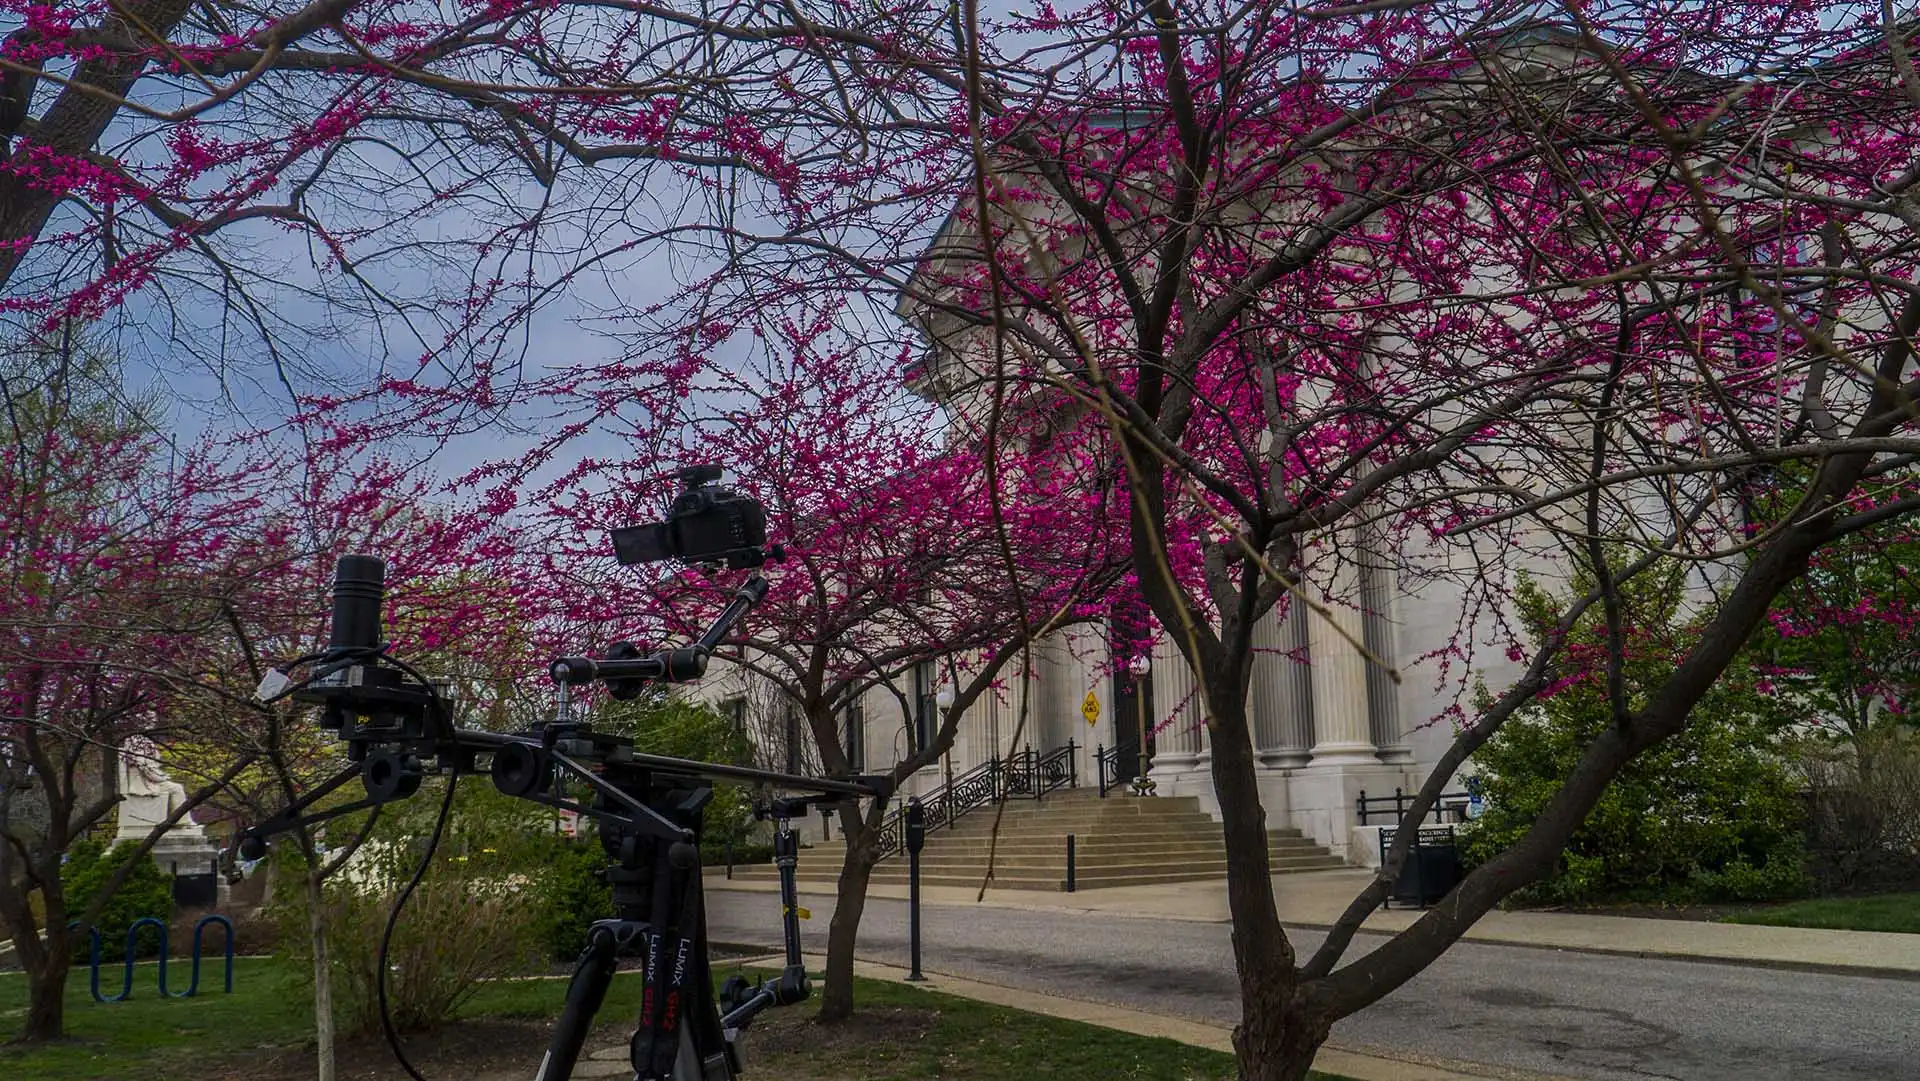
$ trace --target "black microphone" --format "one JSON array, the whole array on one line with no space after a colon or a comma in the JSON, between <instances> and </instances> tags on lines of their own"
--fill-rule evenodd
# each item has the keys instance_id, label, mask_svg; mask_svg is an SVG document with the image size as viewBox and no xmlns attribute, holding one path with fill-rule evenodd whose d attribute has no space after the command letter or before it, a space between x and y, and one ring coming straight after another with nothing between
<instances>
[{"instance_id":1,"label":"black microphone","mask_svg":"<svg viewBox=\"0 0 1920 1081\"><path fill-rule=\"evenodd\" d=\"M329 653L336 656L351 650L373 649L380 644L381 608L384 592L385 561L375 557L359 555L345 555L337 561L332 593L333 604L330 634Z\"/></svg>"}]
</instances>

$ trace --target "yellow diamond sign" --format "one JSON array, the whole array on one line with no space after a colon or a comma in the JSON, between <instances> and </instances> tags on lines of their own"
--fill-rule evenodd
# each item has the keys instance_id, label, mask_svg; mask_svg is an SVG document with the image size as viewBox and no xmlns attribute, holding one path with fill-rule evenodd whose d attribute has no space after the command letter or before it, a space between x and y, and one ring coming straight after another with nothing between
<instances>
[{"instance_id":1,"label":"yellow diamond sign","mask_svg":"<svg viewBox=\"0 0 1920 1081\"><path fill-rule=\"evenodd\" d=\"M1094 692L1090 690L1085 697L1081 706L1080 712L1090 726L1096 724L1101 710L1100 703Z\"/></svg>"}]
</instances>

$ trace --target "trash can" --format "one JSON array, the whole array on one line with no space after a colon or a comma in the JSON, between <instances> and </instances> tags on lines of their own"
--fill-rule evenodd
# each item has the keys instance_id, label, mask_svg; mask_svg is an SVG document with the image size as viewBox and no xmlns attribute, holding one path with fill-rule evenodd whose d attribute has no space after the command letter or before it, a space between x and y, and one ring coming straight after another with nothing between
<instances>
[{"instance_id":1,"label":"trash can","mask_svg":"<svg viewBox=\"0 0 1920 1081\"><path fill-rule=\"evenodd\" d=\"M1461 871L1456 838L1452 826L1421 828L1398 874L1386 906L1396 902L1425 908L1443 898L1459 883ZM1383 863L1398 828L1383 828L1380 834L1381 858Z\"/></svg>"}]
</instances>

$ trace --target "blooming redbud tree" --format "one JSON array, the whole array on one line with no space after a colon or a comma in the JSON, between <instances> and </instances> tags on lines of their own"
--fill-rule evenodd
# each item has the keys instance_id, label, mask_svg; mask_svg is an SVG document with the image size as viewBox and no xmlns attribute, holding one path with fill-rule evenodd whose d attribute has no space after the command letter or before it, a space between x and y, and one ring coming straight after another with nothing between
<instances>
[{"instance_id":1,"label":"blooming redbud tree","mask_svg":"<svg viewBox=\"0 0 1920 1081\"><path fill-rule=\"evenodd\" d=\"M73 919L86 931L124 875L115 878L94 897L68 898L59 871L67 847L108 816L118 802L121 754L206 735L186 710L174 674L198 668L209 640L219 634L221 604L244 580L245 556L239 539L260 505L254 464L207 448L168 448L145 416L118 394L109 361L80 349L69 335L59 342L23 349L0 375L0 573L6 584L0 591L0 915L28 977L29 1001L23 1037L34 1042L60 1037ZM195 774L194 789L168 824L185 814L238 771L243 759L228 768ZM163 830L156 828L133 859L143 859Z\"/></svg>"},{"instance_id":2,"label":"blooming redbud tree","mask_svg":"<svg viewBox=\"0 0 1920 1081\"><path fill-rule=\"evenodd\" d=\"M909 719L897 760L866 764L898 785L951 750L964 713L984 696L1007 695L1024 702L1029 648L1038 637L1089 617L1121 567L1117 527L1124 524L1124 486L1109 447L1078 446L1079 433L1054 431L1046 415L1004 416L990 444L961 417L945 424L937 408L905 391L897 354L861 346L820 314L747 331L758 344L747 364L707 362L697 378L700 400L682 405L673 418L682 433L649 468L627 459L587 458L540 494L564 547L570 539L580 560L604 562L604 529L655 517L671 493L670 461L724 463L734 485L767 507L769 540L785 549L784 561L766 568L771 590L726 643L710 681L759 682L778 691L777 713L803 726L809 751L769 765L817 762L833 776L853 775L843 723L856 700L898 702L904 719L915 715L910 673L931 662L955 692L924 733ZM570 614L579 627L650 629L669 641L697 637L740 576L671 570L639 583L594 575L592 587L574 590ZM887 801L842 806L838 819L847 842L829 941L821 1012L831 1021L852 1010L854 948Z\"/></svg>"},{"instance_id":3,"label":"blooming redbud tree","mask_svg":"<svg viewBox=\"0 0 1920 1081\"><path fill-rule=\"evenodd\" d=\"M307 342L264 295L312 296L379 320L420 362L333 395L360 439L396 431L450 432L542 402L565 437L626 421L631 444L572 473L553 440L526 462L573 478L529 503L542 512L603 499L610 520L664 493L585 480L659 465L751 429L726 451L772 486L784 454L895 470L862 483L942 491L1002 570L948 581L1004 586L1023 635L1053 609L1045 576L1022 572L1022 507L1063 505L1022 492L1055 484L1042 461L1007 467L1043 441L1128 481L1080 504L1128 547L1139 592L1198 675L1224 823L1243 1013L1235 1042L1246 1077L1301 1078L1333 1023L1407 982L1504 896L1541 874L1623 764L1677 732L1777 598L1827 546L1920 506L1875 484L1913 455L1917 102L1913 40L1874 3L1585 4L1553 10L1500 0L1042 6L994 21L973 5L804 2L728 15L528 3L435 9L326 0L284 12L138 0L69 12L25 4L5 45L0 279L7 311L23 322L105 313L186 288L267 340ZM1606 692L1614 716L1538 821L1408 930L1362 958L1346 957L1353 933L1385 896L1411 830L1315 954L1297 957L1274 912L1246 701L1257 623L1302 601L1343 633L1355 622L1347 580L1384 561L1406 590L1450 580L1468 614L1500 611L1516 564L1570 561L1596 584L1566 620L1599 610L1608 645ZM811 448L777 369L725 382L722 346L756 326L800 368L823 310L867 359L912 327L931 347L904 376L947 407L957 437L909 458L871 457L854 434ZM1656 686L1629 685L1620 583L1677 558L1697 569L1699 634ZM1560 636L1513 642L1512 679L1460 725L1408 814L1417 822L1477 745L1563 674ZM820 488L764 491L798 553L923 538L913 523L870 525L873 507ZM522 363L541 306L606 275L595 315L633 346L612 363L566 357ZM827 682L789 684L803 704L866 677L826 645L800 651ZM312 241L312 254L274 263L254 241L270 226ZM838 602L837 586L784 598L817 628ZM1784 506L1763 500L1782 462L1808 473ZM688 432L678 421L729 410L744 422ZM524 488L499 480L487 497L497 509ZM823 557L828 582L864 582Z\"/></svg>"},{"instance_id":4,"label":"blooming redbud tree","mask_svg":"<svg viewBox=\"0 0 1920 1081\"><path fill-rule=\"evenodd\" d=\"M1913 283L1916 83L1909 39L1872 8L1715 2L1672 9L1586 4L1547 24L1528 6L1473 3L1182 6L1152 0L988 19L909 5L811 34L804 46L833 74L846 118L784 190L811 191L807 216L766 229L738 216L726 224L731 274L693 289L701 319L786 297L859 293L909 317L933 348L914 377L963 412L985 387L1003 408L1045 401L1112 438L1130 479L1127 538L1141 594L1199 677L1222 810L1243 1014L1235 1040L1244 1077L1302 1078L1333 1023L1403 985L1500 900L1544 872L1623 764L1678 732L1779 595L1826 545L1909 512L1920 500L1878 498L1874 478L1920 450L1910 425L1920 293ZM1414 832L1403 829L1384 866L1312 956L1297 956L1274 909L1247 705L1256 623L1281 606L1312 601L1312 618L1352 628L1356 571L1385 561L1406 590L1453 578L1470 608L1499 611L1516 567L1558 561L1595 582L1565 620L1597 610L1606 632L1605 684L1615 723L1595 739L1541 817L1409 929L1359 959L1346 956L1355 930L1385 897ZM1676 560L1694 567L1696 635L1655 685L1629 682L1621 584ZM1563 675L1564 629L1531 647L1512 638L1512 677L1485 708L1458 709L1458 729L1407 814L1419 822L1477 745ZM1785 506L1765 511L1772 466L1803 462L1810 479Z\"/></svg>"},{"instance_id":5,"label":"blooming redbud tree","mask_svg":"<svg viewBox=\"0 0 1920 1081\"><path fill-rule=\"evenodd\" d=\"M459 673L493 675L518 641L503 629L521 609L504 529L490 517L445 506L435 486L375 457L349 455L317 438L306 456L276 457L254 440L163 439L149 405L129 404L110 363L67 336L21 353L26 362L0 372L6 429L0 448L0 570L7 582L0 620L0 913L29 977L26 1040L59 1038L74 919L82 935L118 885L117 877L92 897L67 897L59 870L66 848L114 811L122 755L154 753L190 786L189 796L126 863L142 858L168 827L199 807L245 802L250 781L268 790L248 811L289 800L299 783L337 758L251 698L265 665L308 651L322 634L332 559L346 551L380 551L393 558L399 648L434 651Z\"/></svg>"}]
</instances>

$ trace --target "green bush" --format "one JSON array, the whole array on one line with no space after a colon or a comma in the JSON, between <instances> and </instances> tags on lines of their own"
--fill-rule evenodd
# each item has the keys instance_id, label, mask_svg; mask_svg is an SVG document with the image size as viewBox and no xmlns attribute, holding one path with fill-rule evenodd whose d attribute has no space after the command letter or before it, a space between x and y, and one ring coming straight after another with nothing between
<instances>
[{"instance_id":1,"label":"green bush","mask_svg":"<svg viewBox=\"0 0 1920 1081\"><path fill-rule=\"evenodd\" d=\"M155 917L168 924L173 916L172 880L147 854L140 854L133 870L109 899L95 924L102 938L102 961L123 959L127 929L139 918ZM132 857L138 846L130 842L113 846L111 850L97 840L83 839L70 849L61 873L69 919L79 919L113 874ZM151 930L142 930L136 947L139 957L156 956L159 936ZM83 935L72 946L76 963L89 960L89 939Z\"/></svg>"},{"instance_id":2,"label":"green bush","mask_svg":"<svg viewBox=\"0 0 1920 1081\"><path fill-rule=\"evenodd\" d=\"M704 761L745 764L752 762L753 746L729 719L708 706L663 694L646 694L634 700L609 703L597 720L604 729L632 737L636 751ZM725 843L731 838L736 848L736 863L741 846L748 844L754 827L748 790L736 785L718 784L705 810L702 837L702 859L707 866L724 862Z\"/></svg>"},{"instance_id":3,"label":"green bush","mask_svg":"<svg viewBox=\"0 0 1920 1081\"><path fill-rule=\"evenodd\" d=\"M613 916L610 890L602 874L609 861L596 837L577 841L555 838L547 862L530 872L536 897L534 933L544 952L556 960L569 960L577 956L585 944L588 927L595 921Z\"/></svg>"},{"instance_id":4,"label":"green bush","mask_svg":"<svg viewBox=\"0 0 1920 1081\"><path fill-rule=\"evenodd\" d=\"M735 867L757 864L766 864L771 863L773 856L772 844L756 842L735 843L732 853L732 862ZM727 863L725 848L703 843L702 850L702 858L704 866L723 866Z\"/></svg>"},{"instance_id":5,"label":"green bush","mask_svg":"<svg viewBox=\"0 0 1920 1081\"><path fill-rule=\"evenodd\" d=\"M1642 754L1623 768L1568 844L1554 873L1514 895L1516 901L1538 903L1642 902L1681 903L1757 900L1801 896L1808 885L1802 836L1804 813L1791 771L1775 742L1783 721L1744 663L1735 663L1694 709L1683 732ZM1554 797L1595 738L1614 724L1604 682L1604 633L1597 604L1569 639L1563 676L1554 691L1515 713L1474 756L1487 811L1463 832L1465 863L1476 866L1517 841ZM1681 578L1678 573L1629 584L1622 597L1628 631L1625 682L1631 707L1668 675L1690 629L1680 616ZM1530 583L1521 584L1521 618L1537 640L1556 623L1563 608Z\"/></svg>"},{"instance_id":6,"label":"green bush","mask_svg":"<svg viewBox=\"0 0 1920 1081\"><path fill-rule=\"evenodd\" d=\"M395 927L386 958L388 1007L397 1030L430 1030L450 1018L487 980L529 972L540 954L535 931L540 902L535 875L529 872L529 855L548 840L539 830L552 819L533 805L501 796L482 783L463 783L439 847ZM417 799L386 808L371 837L344 871L329 877L322 890L337 1024L348 1035L377 1030L380 1024L377 993L381 943L394 902L419 865L441 801L431 790L444 782L434 778ZM283 948L311 973L312 955L304 866L295 843L285 843L275 848L276 909Z\"/></svg>"}]
</instances>

